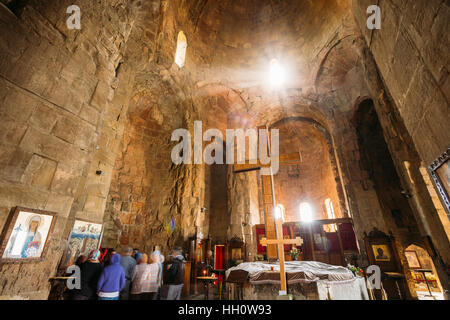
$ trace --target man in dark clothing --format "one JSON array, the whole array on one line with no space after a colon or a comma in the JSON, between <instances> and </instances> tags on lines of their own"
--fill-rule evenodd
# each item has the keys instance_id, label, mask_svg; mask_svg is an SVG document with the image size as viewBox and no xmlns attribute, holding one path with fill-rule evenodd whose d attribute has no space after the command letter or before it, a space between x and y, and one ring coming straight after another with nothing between
<instances>
[{"instance_id":1,"label":"man in dark clothing","mask_svg":"<svg viewBox=\"0 0 450 320\"><path fill-rule=\"evenodd\" d=\"M98 259L100 254L100 250L92 250L89 256L89 260L88 260L80 265L80 273L81 277L80 281L81 287L80 289L73 289L71 293L72 293L72 300L96 300L97 298L96 294L98 281L102 272L102 267Z\"/></svg>"},{"instance_id":2,"label":"man in dark clothing","mask_svg":"<svg viewBox=\"0 0 450 320\"><path fill-rule=\"evenodd\" d=\"M120 300L128 300L129 298L129 294L131 283L131 279L135 268L137 264L136 260L132 257L131 256L131 255L133 251L131 247L124 247L123 250L122 257L120 263L124 270L125 274L126 282L124 288L121 290L120 295Z\"/></svg>"},{"instance_id":3,"label":"man in dark clothing","mask_svg":"<svg viewBox=\"0 0 450 320\"><path fill-rule=\"evenodd\" d=\"M184 278L185 272L185 265L186 261L182 255L182 250L179 248L177 248L172 251L171 260L167 266L166 276L164 282L166 286L167 293L166 300L180 300L181 293L183 285Z\"/></svg>"}]
</instances>

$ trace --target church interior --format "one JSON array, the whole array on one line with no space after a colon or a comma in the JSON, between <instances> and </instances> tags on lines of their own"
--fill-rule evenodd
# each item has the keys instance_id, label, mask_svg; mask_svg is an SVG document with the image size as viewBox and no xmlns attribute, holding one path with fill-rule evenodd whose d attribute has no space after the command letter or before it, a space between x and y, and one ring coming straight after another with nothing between
<instances>
[{"instance_id":1,"label":"church interior","mask_svg":"<svg viewBox=\"0 0 450 320\"><path fill-rule=\"evenodd\" d=\"M175 246L181 248L185 261L182 300L276 300L282 296L297 300L450 300L450 90L449 59L450 1L441 0L241 0L76 0L0 0L0 300L35 300L64 299L66 268L93 249L132 247L149 254L157 248L167 258ZM185 129L207 154L209 141L195 136L196 122L201 122L203 135L210 128L223 134L222 142L216 133L214 141L224 146L223 158L230 156L228 130L258 129L266 134L269 153L274 154L273 137L278 137L279 168L275 173L259 160L251 164L250 150L245 151L245 163L223 161L174 163L172 150L180 141L172 138L175 129ZM381 282L371 286L372 275ZM211 155L221 157L215 148Z\"/></svg>"}]
</instances>

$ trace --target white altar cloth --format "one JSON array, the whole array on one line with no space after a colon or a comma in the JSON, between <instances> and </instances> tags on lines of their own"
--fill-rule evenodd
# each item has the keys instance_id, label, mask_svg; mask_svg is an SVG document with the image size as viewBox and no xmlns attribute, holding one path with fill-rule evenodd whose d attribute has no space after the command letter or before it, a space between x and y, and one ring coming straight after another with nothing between
<instances>
[{"instance_id":1,"label":"white altar cloth","mask_svg":"<svg viewBox=\"0 0 450 320\"><path fill-rule=\"evenodd\" d=\"M308 283L315 282L317 285L318 295L320 300L327 300L329 291L332 300L368 300L369 298L364 277L355 276L348 268L340 266L329 265L324 263L312 261L289 261L285 263L285 269L289 285L297 283ZM249 272L249 283L253 285L266 284L280 284L279 277L263 277L265 272L280 272L280 266L278 263L256 262L247 262L231 268L226 271L226 278L234 270L244 270Z\"/></svg>"}]
</instances>

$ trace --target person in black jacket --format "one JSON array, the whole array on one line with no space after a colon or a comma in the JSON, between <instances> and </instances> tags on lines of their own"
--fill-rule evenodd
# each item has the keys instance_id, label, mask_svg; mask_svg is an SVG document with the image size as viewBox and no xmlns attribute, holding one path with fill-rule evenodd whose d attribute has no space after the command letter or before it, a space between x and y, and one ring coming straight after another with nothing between
<instances>
[{"instance_id":1,"label":"person in black jacket","mask_svg":"<svg viewBox=\"0 0 450 320\"><path fill-rule=\"evenodd\" d=\"M97 300L96 290L97 292L97 284L100 276L102 272L102 267L99 261L100 251L98 250L92 250L89 255L89 259L85 262L80 265L81 277L80 281L81 287L80 289L72 289L72 300Z\"/></svg>"},{"instance_id":2,"label":"person in black jacket","mask_svg":"<svg viewBox=\"0 0 450 320\"><path fill-rule=\"evenodd\" d=\"M181 293L183 285L184 278L185 272L185 265L186 261L182 255L182 251L179 247L172 250L171 259L167 265L166 276L164 282L167 288L167 295L166 300L180 300Z\"/></svg>"}]
</instances>

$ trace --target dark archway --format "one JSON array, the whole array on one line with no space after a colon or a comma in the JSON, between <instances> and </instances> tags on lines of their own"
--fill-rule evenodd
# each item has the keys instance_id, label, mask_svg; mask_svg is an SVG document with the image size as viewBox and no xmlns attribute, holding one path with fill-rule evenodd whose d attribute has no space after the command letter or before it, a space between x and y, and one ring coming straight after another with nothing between
<instances>
[{"instance_id":1,"label":"dark archway","mask_svg":"<svg viewBox=\"0 0 450 320\"><path fill-rule=\"evenodd\" d=\"M395 238L394 250L396 250L399 256L396 264L406 277L406 281L398 281L388 278L383 282L389 299L394 299L405 298L409 299L413 298L414 286L414 281L411 277L404 252L404 245L420 238L420 236L417 225L412 209L408 200L411 196L408 191L403 189L394 161L387 144L383 133L383 129L380 122L372 100L368 99L361 101L355 114L354 123L356 129L361 158L360 163L361 168L367 172L377 196L386 225Z\"/></svg>"},{"instance_id":2,"label":"dark archway","mask_svg":"<svg viewBox=\"0 0 450 320\"><path fill-rule=\"evenodd\" d=\"M356 127L361 155L361 163L362 169L366 170L369 174L369 178L373 181L375 190L380 201L386 221L390 226L393 221L393 226L406 232L417 232L417 227L412 210L407 200L409 196L407 192L402 188L399 176L397 172L389 150L383 135L383 131L373 104L372 99L366 99L360 103L359 107L355 114L354 122Z\"/></svg>"}]
</instances>

